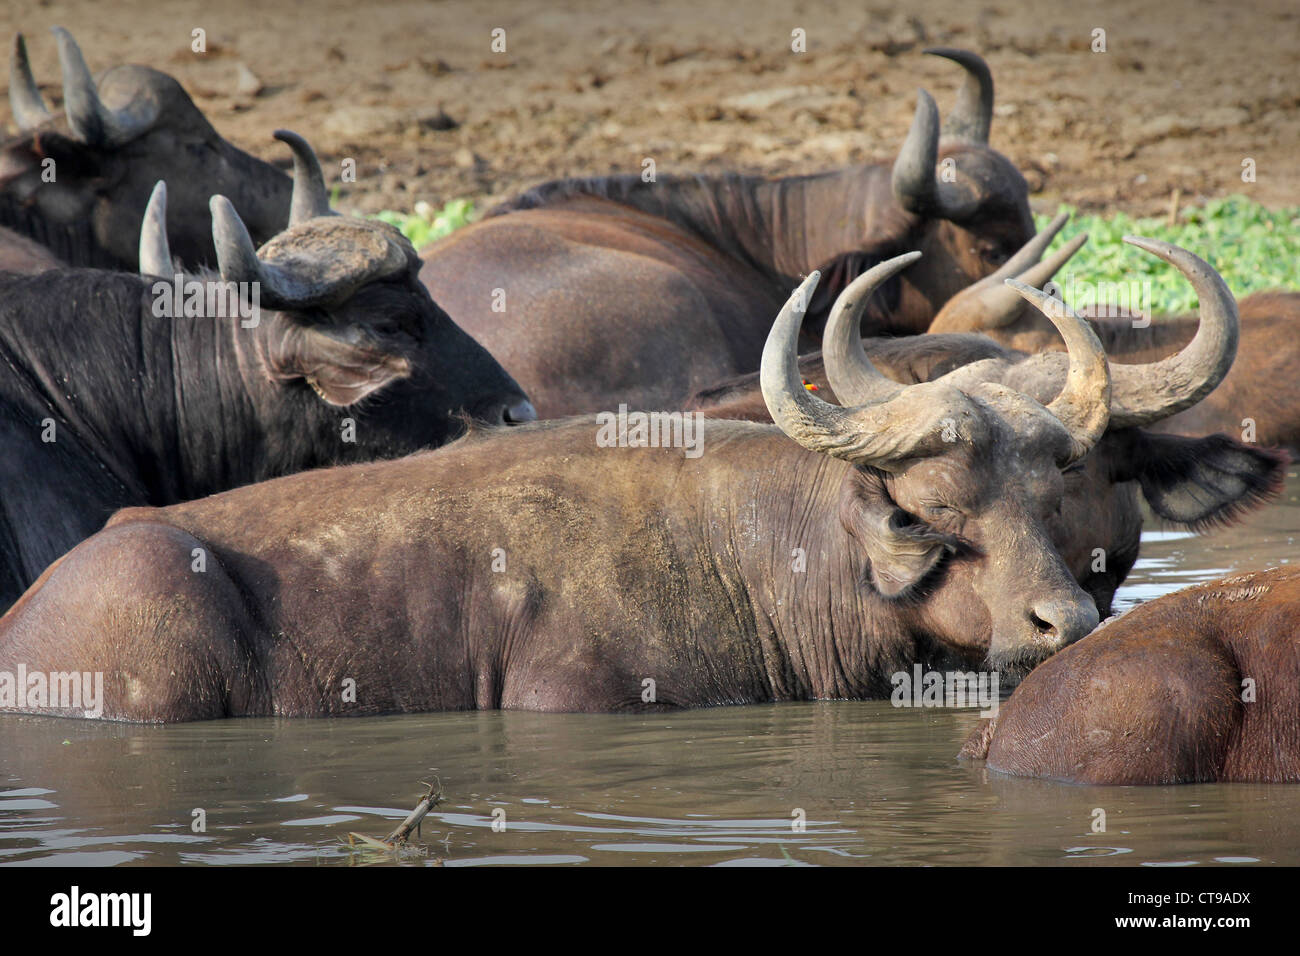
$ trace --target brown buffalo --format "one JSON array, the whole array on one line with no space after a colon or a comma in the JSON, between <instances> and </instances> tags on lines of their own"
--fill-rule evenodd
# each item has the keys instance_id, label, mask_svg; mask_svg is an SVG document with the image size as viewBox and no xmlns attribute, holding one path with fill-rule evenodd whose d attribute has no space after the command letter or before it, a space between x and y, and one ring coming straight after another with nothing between
<instances>
[{"instance_id":1,"label":"brown buffalo","mask_svg":"<svg viewBox=\"0 0 1300 956\"><path fill-rule=\"evenodd\" d=\"M1243 436L1247 440L1300 452L1300 397L1293 386L1300 376L1300 292L1265 292L1246 297L1239 303L1240 329L1235 364L1225 380L1200 403L1152 427L1164 432L1190 436L1218 432ZM1027 352L1063 349L1064 344L1051 326L1002 283L1003 269L951 298L931 324L931 333L980 332L1008 347ZM1106 306L1081 313L1090 318L1113 363L1142 365L1152 363L1188 345L1199 330L1197 317L1152 318ZM1051 258L1063 262L1087 237L1080 236Z\"/></svg>"},{"instance_id":2,"label":"brown buffalo","mask_svg":"<svg viewBox=\"0 0 1300 956\"><path fill-rule=\"evenodd\" d=\"M785 303L761 359L763 391L777 425L709 421L702 456L628 440L602 444L600 416L475 433L437 452L292 476L163 509L128 509L49 568L0 622L0 673L102 673L102 716L134 720L186 720L245 714L313 715L494 707L588 711L697 706L778 700L888 696L893 674L916 663L986 665L1014 674L1093 630L1099 616L1050 541L1048 524L1063 505L1064 471L1082 460L1105 431L1110 414L1137 420L1180 396L1169 383L1126 383L1113 391L1106 357L1086 323L1034 290L1070 343L1068 367L1046 406L1014 388L962 373L909 387L894 383L853 352L828 352L838 392L852 407L827 404L801 387L795 359L800 320L817 282L814 274ZM26 695L9 709L83 716L85 710ZM1050 356L1030 363L1055 376L1064 368ZM896 272L913 258L901 257L880 268ZM1207 295L1207 312L1222 312L1221 299Z\"/></svg>"},{"instance_id":3,"label":"brown buffalo","mask_svg":"<svg viewBox=\"0 0 1300 956\"><path fill-rule=\"evenodd\" d=\"M935 49L967 70L957 107L941 129L931 96L921 90L913 125L895 163L851 167L821 174L770 179L740 175L661 176L649 183L637 175L565 180L542 184L424 251L421 277L451 314L510 369L546 417L610 409L620 402L659 409L727 375L756 370L771 316L797 278L819 269L825 280L809 310L809 328L818 332L836 295L867 267L908 250L922 250L926 258L885 287L871 320L882 334L924 332L945 300L1004 261L1034 233L1024 179L1010 162L987 145L993 106L993 81L985 61L966 51Z\"/></svg>"},{"instance_id":4,"label":"brown buffalo","mask_svg":"<svg viewBox=\"0 0 1300 956\"><path fill-rule=\"evenodd\" d=\"M1094 784L1164 784L1206 782L1300 782L1300 570L1281 568L1226 578L1171 594L1138 607L1034 670L993 718L976 730L962 748L961 757L987 759L989 768L1012 774Z\"/></svg>"},{"instance_id":5,"label":"brown buffalo","mask_svg":"<svg viewBox=\"0 0 1300 956\"><path fill-rule=\"evenodd\" d=\"M1137 420L1114 417L1108 431L1078 466L1066 472L1065 504L1052 525L1052 539L1077 580L1095 600L1101 616L1109 615L1114 595L1137 558L1143 521L1138 491L1158 518L1198 530L1229 523L1275 495L1281 489L1287 457L1279 452L1218 435L1197 438L1159 434L1150 430L1217 385L1229 369L1236 324L1235 312L1221 296L1222 284L1199 259L1166 244L1142 240L1143 247L1177 265L1193 281L1204 302L1223 301L1223 309L1204 311L1205 329L1200 343L1159 364L1112 368L1123 387L1137 390L1146 381L1180 381L1184 391L1177 399ZM1063 363L1058 363L1055 376L1042 374L1045 359L1006 349L982 335L951 333L861 340L872 364L895 381L910 384L966 374L1004 382L1033 394L1041 402L1049 401L1060 386ZM771 421L756 375L739 376L691 396L684 405L714 418ZM826 336L844 353L875 279L871 272L855 282L841 299L850 309L833 314ZM811 353L799 359L800 378L819 395L836 396L821 353ZM1077 243L1043 263L1033 264L1038 248L1016 255L1021 277L1044 282L1077 247ZM1045 245L1062 220L1033 241Z\"/></svg>"},{"instance_id":6,"label":"brown buffalo","mask_svg":"<svg viewBox=\"0 0 1300 956\"><path fill-rule=\"evenodd\" d=\"M173 77L143 66L117 66L93 78L75 41L65 29L54 27L63 75L64 109L57 117L47 109L31 72L23 36L16 37L8 92L19 134L0 146L0 225L37 242L64 264L135 271L141 219L156 181L171 182L168 225L174 252L190 268L216 263L206 207L211 194L227 195L258 245L275 237L288 223L292 181L283 172L224 141Z\"/></svg>"}]
</instances>

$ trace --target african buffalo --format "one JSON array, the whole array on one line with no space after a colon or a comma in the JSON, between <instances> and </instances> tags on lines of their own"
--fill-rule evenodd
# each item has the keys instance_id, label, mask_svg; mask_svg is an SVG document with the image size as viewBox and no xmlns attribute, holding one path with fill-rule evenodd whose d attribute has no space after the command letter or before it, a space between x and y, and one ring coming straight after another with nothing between
<instances>
[{"instance_id":1,"label":"african buffalo","mask_svg":"<svg viewBox=\"0 0 1300 956\"><path fill-rule=\"evenodd\" d=\"M536 418L512 378L435 304L418 280L419 259L402 235L386 224L330 215L319 176L303 176L293 197L298 219L258 252L228 199L212 197L212 220L220 277L174 276L162 231L165 191L159 183L144 229L143 258L162 279L87 269L60 269L33 276L0 277L0 352L8 363L0 386L0 607L8 607L49 563L96 530L121 506L180 502L279 475L331 464L397 456L443 443L463 429L464 414L494 423ZM309 147L295 134L280 132L303 165L315 166Z\"/></svg>"},{"instance_id":2,"label":"african buffalo","mask_svg":"<svg viewBox=\"0 0 1300 956\"><path fill-rule=\"evenodd\" d=\"M1230 522L1277 494L1283 484L1286 455L1224 436L1190 437L1160 434L1150 431L1215 388L1231 367L1238 318L1220 278L1200 260L1175 247L1149 240L1132 241L1177 266L1192 282L1201 297L1203 330L1177 356L1150 364L1111 367L1118 388L1139 392L1145 383L1168 382L1167 403L1150 406L1140 418L1112 416L1111 427L1077 467L1066 472L1065 504L1051 526L1052 539L1081 586L1094 598L1101 616L1109 615L1114 595L1137 558L1143 519L1138 497L1139 489L1156 517L1199 530ZM1063 361L1056 377L1043 375L1043 359L1004 348L981 334L950 333L860 340L873 365L903 385L972 373L984 381L1002 381L1046 403L1060 386ZM771 421L756 375L740 376L693 395L684 405L711 417ZM849 310L833 313L826 337L845 353L874 280L870 271L851 286L840 301L853 304ZM826 396L837 395L820 352L800 357L799 374L809 387ZM1037 249L1015 259L1025 267L1020 276L1042 284L1077 247L1077 242L1042 263L1032 264Z\"/></svg>"},{"instance_id":3,"label":"african buffalo","mask_svg":"<svg viewBox=\"0 0 1300 956\"><path fill-rule=\"evenodd\" d=\"M1300 327L1300 293L1266 292L1248 296L1239 303L1240 331L1235 364L1221 385L1197 405L1154 426L1158 431L1188 436L1219 432L1242 435L1248 440L1300 452L1300 395L1293 385L1300 377L1300 348L1296 334ZM1030 353L1063 348L1062 340L1036 310L1030 309L993 274L950 299L933 321L930 332L980 332L1008 347ZM1149 364L1185 346L1198 331L1197 317L1152 318L1110 304L1080 312L1092 321L1112 363ZM1070 245L1075 248L1085 237L1077 237Z\"/></svg>"},{"instance_id":4,"label":"african buffalo","mask_svg":"<svg viewBox=\"0 0 1300 956\"><path fill-rule=\"evenodd\" d=\"M927 258L884 288L870 319L881 334L924 332L946 299L999 265L1035 233L1024 180L1011 163L987 145L994 101L991 72L981 58L964 50L929 50L960 63L967 74L941 144L937 108L929 95L921 90L913 124L895 162L775 179L741 175L660 176L650 183L635 175L563 180L542 184L425 250L422 278L443 306L516 375L545 417L605 410L621 402L658 408L726 376L756 370L771 316L797 278L819 269L827 279L809 309L809 327L818 332L836 295L869 266L908 250L921 250Z\"/></svg>"},{"instance_id":5,"label":"african buffalo","mask_svg":"<svg viewBox=\"0 0 1300 956\"><path fill-rule=\"evenodd\" d=\"M243 152L221 138L174 78L144 66L117 66L93 79L75 41L65 29L55 27L64 86L64 112L56 117L46 107L31 72L23 36L16 37L8 90L18 134L0 146L0 225L36 241L64 264L135 271L140 223L155 181L171 182L169 225L173 251L190 268L215 263L211 233L206 227L208 198L215 193L228 196L257 244L270 240L286 227L293 181L285 173Z\"/></svg>"},{"instance_id":6,"label":"african buffalo","mask_svg":"<svg viewBox=\"0 0 1300 956\"><path fill-rule=\"evenodd\" d=\"M720 420L706 423L704 455L641 443L630 431L603 445L601 416L471 433L447 448L402 459L294 475L166 509L128 509L52 566L0 621L0 673L101 672L103 717L166 722L237 715L324 715L467 708L604 711L799 699L888 697L894 673L916 664L986 664L1012 674L1092 631L1099 617L1049 541L1048 522L1063 505L1064 471L1082 461L1114 416L1136 422L1173 399L1169 382L1113 387L1103 351L1087 324L1038 291L1024 290L1051 313L1069 344L1068 367L1048 355L1024 362L1026 386L1034 366L1065 381L1046 405L1000 382L985 382L967 371L905 388L847 348L827 352L838 393L853 406L830 405L802 388L796 364L799 325L818 278L814 273L778 314L761 359L762 390L777 426ZM27 694L10 709L85 716L83 709ZM907 255L879 267L875 280L914 261Z\"/></svg>"},{"instance_id":7,"label":"african buffalo","mask_svg":"<svg viewBox=\"0 0 1300 956\"><path fill-rule=\"evenodd\" d=\"M1094 784L1164 784L1206 782L1300 782L1300 570L1280 568L1233 576L1170 594L1138 607L1034 670L992 719L977 729L963 747L960 756L987 760L989 768L1012 774Z\"/></svg>"}]
</instances>

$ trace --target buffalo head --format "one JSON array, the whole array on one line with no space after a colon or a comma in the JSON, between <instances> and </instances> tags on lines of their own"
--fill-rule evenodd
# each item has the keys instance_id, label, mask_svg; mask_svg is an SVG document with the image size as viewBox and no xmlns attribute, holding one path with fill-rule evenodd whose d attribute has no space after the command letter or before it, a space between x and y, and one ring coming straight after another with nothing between
<instances>
[{"instance_id":1,"label":"buffalo head","mask_svg":"<svg viewBox=\"0 0 1300 956\"><path fill-rule=\"evenodd\" d=\"M982 58L969 51L935 47L925 52L957 61L967 73L956 104L941 128L936 103L928 93L920 89L913 123L892 169L891 186L894 201L911 225L905 247L923 251L925 259L901 276L898 314L918 316L909 329L919 333L942 304L972 281L997 269L1034 234L1026 181L1012 163L988 145L994 98L992 73Z\"/></svg>"},{"instance_id":2,"label":"buffalo head","mask_svg":"<svg viewBox=\"0 0 1300 956\"><path fill-rule=\"evenodd\" d=\"M919 258L912 252L872 268L839 296L828 322L824 353L829 380L843 406L831 405L805 390L796 364L797 337L805 306L819 279L814 272L779 314L765 348L760 375L763 396L775 424L803 447L852 463L840 492L840 515L846 536L860 556L862 586L877 599L896 603L918 628L962 656L987 658L990 665L1009 670L1041 659L1090 632L1099 622L1095 604L1075 581L1050 538L1049 523L1063 506L1064 470L1083 458L1106 430L1110 404L1111 378L1102 348L1087 324L1063 309L1050 314L1069 344L1070 369L1062 392L1046 405L999 383L963 382L960 387L947 377L906 387L879 374L863 351L857 330L863 304L875 286Z\"/></svg>"},{"instance_id":3,"label":"buffalo head","mask_svg":"<svg viewBox=\"0 0 1300 956\"><path fill-rule=\"evenodd\" d=\"M30 69L23 37L17 36L10 71L10 98L14 119L21 133L0 151L0 223L42 243L68 264L134 270L139 223L155 181L167 178L174 186L169 207L173 251L189 266L212 262L214 251L210 235L198 225L205 221L207 198L215 192L229 196L257 242L268 240L283 228L287 219L291 182L282 172L230 145L214 129L174 78L144 66L118 66L93 79L80 50L68 31L55 26L64 90L64 115L56 117L47 110Z\"/></svg>"},{"instance_id":4,"label":"buffalo head","mask_svg":"<svg viewBox=\"0 0 1300 956\"><path fill-rule=\"evenodd\" d=\"M230 199L219 195L211 197L212 230L221 283L246 300L254 293L260 311L251 321L229 321L250 395L273 393L265 414L294 415L305 405L352 407L365 416L369 445L359 451L367 456L404 453L419 447L443 444L458 427L461 413L497 425L535 420L535 410L513 379L435 303L417 276L421 262L405 236L385 223L332 214L319 165L309 145L298 135L282 129L274 135L293 149L295 172L289 227L258 249ZM164 231L167 188L159 182L151 199L141 238L139 257L145 273L172 276L172 257Z\"/></svg>"},{"instance_id":5,"label":"buffalo head","mask_svg":"<svg viewBox=\"0 0 1300 956\"><path fill-rule=\"evenodd\" d=\"M903 601L924 629L954 649L984 652L997 667L1029 663L1088 632L1133 561L1140 524L1134 486L1138 484L1157 515L1195 526L1228 519L1243 506L1268 496L1280 477L1278 456L1222 438L1189 439L1152 435L1142 428L1197 403L1224 378L1236 350L1236 303L1211 267L1182 249L1150 240L1128 240L1177 266L1194 285L1202 306L1198 336L1176 355L1149 365L1109 367L1091 327L1057 300L1012 279L1009 286L1040 309L1065 338L1069 352L1026 356L1008 353L978 359L925 383L906 386L881 375L863 350L858 328L865 302L875 286L916 259L915 252L877 266L850 285L838 299L828 322L823 353L827 383L846 408L829 404L806 391L793 351L801 298L810 295L815 276L791 300L769 339L760 380L768 410L786 433L807 447L855 464L841 492L841 519L862 554L863 585L881 600ZM1089 575L1094 537L1122 545L1103 574Z\"/></svg>"}]
</instances>

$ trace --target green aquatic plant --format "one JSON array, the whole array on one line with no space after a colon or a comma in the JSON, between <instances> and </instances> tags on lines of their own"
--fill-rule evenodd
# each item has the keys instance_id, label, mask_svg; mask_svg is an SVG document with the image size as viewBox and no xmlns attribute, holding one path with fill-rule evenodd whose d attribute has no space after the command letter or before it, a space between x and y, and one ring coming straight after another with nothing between
<instances>
[{"instance_id":1,"label":"green aquatic plant","mask_svg":"<svg viewBox=\"0 0 1300 956\"><path fill-rule=\"evenodd\" d=\"M1058 212L1069 212L1072 218L1056 238L1056 247L1085 231L1090 240L1069 263L1068 273L1084 282L1081 295L1070 296L1067 276L1057 276L1072 307L1081 308L1094 303L1090 290L1103 283L1150 283L1152 310L1157 314L1190 314L1196 309L1196 295L1178 272L1154 257L1141 255L1121 241L1124 235L1138 235L1163 240L1187 249L1215 266L1237 298L1269 289L1300 290L1300 276L1293 265L1300 256L1300 206L1273 210L1239 195L1183 208L1171 224L1168 217L1135 218L1123 213L1079 215L1074 207L1062 204L1056 213L1034 217L1040 229Z\"/></svg>"},{"instance_id":2,"label":"green aquatic plant","mask_svg":"<svg viewBox=\"0 0 1300 956\"><path fill-rule=\"evenodd\" d=\"M382 211L375 217L398 228L418 250L424 246L451 233L474 220L476 213L474 201L467 199L453 199L439 209L423 201L416 204L413 210L408 213L388 210Z\"/></svg>"}]
</instances>

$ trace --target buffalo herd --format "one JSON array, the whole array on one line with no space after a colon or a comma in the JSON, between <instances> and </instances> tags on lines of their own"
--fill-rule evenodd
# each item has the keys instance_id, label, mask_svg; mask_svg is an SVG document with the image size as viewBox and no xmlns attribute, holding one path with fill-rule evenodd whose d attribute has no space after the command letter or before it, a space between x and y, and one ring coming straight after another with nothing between
<instances>
[{"instance_id":1,"label":"buffalo herd","mask_svg":"<svg viewBox=\"0 0 1300 956\"><path fill-rule=\"evenodd\" d=\"M1025 179L990 143L994 78L976 53L932 48L962 70L955 108L941 123L933 97L920 90L910 131L887 162L775 179L737 173L598 176L541 183L418 253L395 227L333 212L327 178L306 139L282 129L292 177L226 142L171 76L142 66L118 66L93 77L73 36L55 27L63 90L61 110L48 108L17 37L8 88L16 132L0 148L0 692L0 711L85 717L86 704L54 693L58 674L103 675L97 718L158 723L256 715L333 716L480 708L610 712L798 700L887 698L899 672L984 668L1019 686L961 750L999 772L1085 782L1300 781L1300 575L1277 570L1225 579L1157 599L1099 627L1138 555L1144 512L1197 531L1228 523L1277 496L1300 439L1300 406L1286 391L1300 370L1291 324L1300 321L1300 295L1279 291L1237 301L1214 267L1184 249L1148 238L1125 240L1178 272L1198 296L1197 315L1168 319L1074 311L1048 286L1087 237L1047 252L1065 217L1036 234Z\"/></svg>"}]
</instances>

